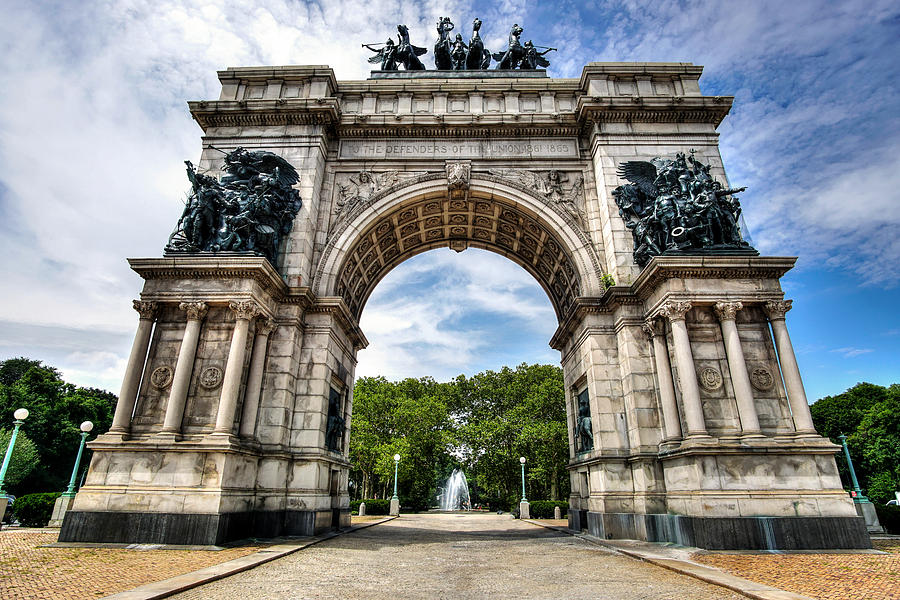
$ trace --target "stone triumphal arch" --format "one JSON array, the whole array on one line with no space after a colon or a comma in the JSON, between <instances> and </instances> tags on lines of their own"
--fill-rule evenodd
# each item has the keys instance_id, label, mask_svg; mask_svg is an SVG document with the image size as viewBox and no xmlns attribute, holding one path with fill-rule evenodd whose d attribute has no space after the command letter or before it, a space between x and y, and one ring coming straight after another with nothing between
<instances>
[{"instance_id":1,"label":"stone triumphal arch","mask_svg":"<svg viewBox=\"0 0 900 600\"><path fill-rule=\"evenodd\" d=\"M188 167L195 193L163 257L130 259L130 265L146 282L135 307L139 323L111 431L97 438L87 479L66 515L60 540L208 544L249 536L306 535L349 523L348 452L356 355L367 343L358 318L373 287L390 269L412 255L435 248L483 248L502 254L528 270L548 293L559 322L550 344L560 351L566 387L572 488L570 526L601 536L673 541L708 547L866 547L866 530L839 481L832 443L816 435L785 322L790 305L778 283L796 259L760 256L740 239L725 178L716 129L730 109L732 98L703 96L698 83L703 68L686 63L589 63L579 79L550 79L544 71L376 71L365 81L341 81L325 66L238 68L220 71L221 97L188 104L204 135L199 168ZM228 184L277 200L282 224L249 229L249 211L232 213L222 221L230 232L209 248L196 245L213 217L202 211L222 201ZM233 251L253 242L256 252Z\"/></svg>"}]
</instances>

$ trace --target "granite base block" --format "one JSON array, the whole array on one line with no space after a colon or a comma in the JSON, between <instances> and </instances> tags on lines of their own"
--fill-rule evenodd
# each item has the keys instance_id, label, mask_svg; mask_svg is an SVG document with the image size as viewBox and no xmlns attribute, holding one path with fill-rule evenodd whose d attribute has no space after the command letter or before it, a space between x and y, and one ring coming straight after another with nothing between
<instances>
[{"instance_id":1,"label":"granite base block","mask_svg":"<svg viewBox=\"0 0 900 600\"><path fill-rule=\"evenodd\" d=\"M603 513L587 512L587 533L602 539L635 539L653 542L664 542L713 550L810 550L833 549L868 549L872 547L864 520L859 517L696 517L661 514Z\"/></svg>"},{"instance_id":2,"label":"granite base block","mask_svg":"<svg viewBox=\"0 0 900 600\"><path fill-rule=\"evenodd\" d=\"M328 510L328 526L316 525L316 511L259 511L239 513L207 514L184 514L162 513L69 511L65 516L58 540L63 542L127 543L186 545L217 545L245 538L272 538L282 536L311 536L341 526L342 522L349 522L349 510L340 510L335 514Z\"/></svg>"}]
</instances>

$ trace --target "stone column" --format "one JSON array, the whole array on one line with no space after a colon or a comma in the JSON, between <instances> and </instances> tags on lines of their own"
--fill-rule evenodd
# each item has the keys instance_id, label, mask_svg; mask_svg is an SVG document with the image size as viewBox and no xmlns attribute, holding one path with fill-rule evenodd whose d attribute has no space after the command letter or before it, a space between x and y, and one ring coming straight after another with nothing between
<instances>
[{"instance_id":1,"label":"stone column","mask_svg":"<svg viewBox=\"0 0 900 600\"><path fill-rule=\"evenodd\" d=\"M171 434L180 433L185 404L187 397L194 360L197 348L202 321L208 310L207 304L203 302L184 302L179 305L180 310L185 310L187 314L187 322L176 365L166 410L163 427L160 433Z\"/></svg>"},{"instance_id":2,"label":"stone column","mask_svg":"<svg viewBox=\"0 0 900 600\"><path fill-rule=\"evenodd\" d=\"M642 327L645 333L652 339L655 363L659 385L661 409L662 409L665 435L664 442L681 440L682 434L681 424L677 406L671 368L668 351L663 332L663 324L656 318L645 322Z\"/></svg>"},{"instance_id":3,"label":"stone column","mask_svg":"<svg viewBox=\"0 0 900 600\"><path fill-rule=\"evenodd\" d=\"M224 375L221 395L218 408L215 427L213 433L229 435L233 433L234 420L242 376L250 321L258 315L260 311L256 303L252 301L231 301L228 307L237 315Z\"/></svg>"},{"instance_id":4,"label":"stone column","mask_svg":"<svg viewBox=\"0 0 900 600\"><path fill-rule=\"evenodd\" d=\"M258 323L251 356L251 360L239 432L241 437L252 438L255 432L256 423L265 364L267 346L269 335L277 326L273 320L267 319Z\"/></svg>"},{"instance_id":5,"label":"stone column","mask_svg":"<svg viewBox=\"0 0 900 600\"><path fill-rule=\"evenodd\" d=\"M739 302L717 302L714 308L719 319L722 331L729 369L735 394L743 436L748 437L762 437L749 376L741 343L736 325L736 313L743 308L743 304Z\"/></svg>"},{"instance_id":6,"label":"stone column","mask_svg":"<svg viewBox=\"0 0 900 600\"><path fill-rule=\"evenodd\" d=\"M684 411L687 428L687 437L708 437L700 398L696 372L685 321L685 315L692 306L690 302L682 301L669 301L662 307L660 314L669 320L671 327Z\"/></svg>"},{"instance_id":7,"label":"stone column","mask_svg":"<svg viewBox=\"0 0 900 600\"><path fill-rule=\"evenodd\" d=\"M139 323L127 365L111 428L109 433L125 434L129 433L131 420L140 384L142 378L157 308L156 303L133 300L133 307L139 314Z\"/></svg>"},{"instance_id":8,"label":"stone column","mask_svg":"<svg viewBox=\"0 0 900 600\"><path fill-rule=\"evenodd\" d=\"M792 300L766 302L764 309L770 321L783 378L794 422L796 432L803 434L816 434L796 358L785 323L785 313L791 309Z\"/></svg>"}]
</instances>

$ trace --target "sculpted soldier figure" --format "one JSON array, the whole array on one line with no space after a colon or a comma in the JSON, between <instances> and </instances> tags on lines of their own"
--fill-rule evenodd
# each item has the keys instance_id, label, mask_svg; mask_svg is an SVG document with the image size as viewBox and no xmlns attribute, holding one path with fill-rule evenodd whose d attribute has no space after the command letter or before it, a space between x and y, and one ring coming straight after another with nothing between
<instances>
[{"instance_id":1,"label":"sculpted soldier figure","mask_svg":"<svg viewBox=\"0 0 900 600\"><path fill-rule=\"evenodd\" d=\"M515 69L519 67L521 62L524 57L525 51L520 42L520 36L524 29L517 24L514 24L510 31L508 41L508 47L505 52L493 54L493 58L498 62L497 69L502 70Z\"/></svg>"},{"instance_id":2,"label":"sculpted soldier figure","mask_svg":"<svg viewBox=\"0 0 900 600\"><path fill-rule=\"evenodd\" d=\"M462 35L458 33L453 43L450 55L451 57L451 65L453 70L465 70L468 47L463 41Z\"/></svg>"},{"instance_id":3,"label":"sculpted soldier figure","mask_svg":"<svg viewBox=\"0 0 900 600\"><path fill-rule=\"evenodd\" d=\"M362 46L376 53L376 55L367 59L369 63L376 64L380 63L381 71L394 71L398 70L398 65L397 48L391 38L388 38L382 48L378 49L371 46L373 45L363 44Z\"/></svg>"},{"instance_id":4,"label":"sculpted soldier figure","mask_svg":"<svg viewBox=\"0 0 900 600\"><path fill-rule=\"evenodd\" d=\"M543 57L551 51L557 50L554 48L548 48L540 53L530 40L524 44L524 48L525 53L521 65L521 69L532 69L545 68L549 66L550 62Z\"/></svg>"},{"instance_id":5,"label":"sculpted soldier figure","mask_svg":"<svg viewBox=\"0 0 900 600\"><path fill-rule=\"evenodd\" d=\"M689 159L681 151L671 160L656 158L651 161L630 161L620 164L619 175L631 183L615 188L613 195L620 214L633 235L635 263L643 266L655 255L679 252L717 252L757 254L742 237L738 224L741 208L738 199L732 196L746 188L726 189L710 176L710 166L699 162L692 153Z\"/></svg>"}]
</instances>

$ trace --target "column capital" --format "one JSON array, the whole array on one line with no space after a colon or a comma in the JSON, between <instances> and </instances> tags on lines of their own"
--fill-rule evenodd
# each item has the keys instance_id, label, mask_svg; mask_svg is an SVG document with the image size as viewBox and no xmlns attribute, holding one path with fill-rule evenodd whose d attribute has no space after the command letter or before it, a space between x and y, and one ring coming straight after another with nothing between
<instances>
[{"instance_id":1,"label":"column capital","mask_svg":"<svg viewBox=\"0 0 900 600\"><path fill-rule=\"evenodd\" d=\"M775 320L784 320L786 312L788 312L792 307L792 300L783 300L781 301L769 301L764 304L764 310L770 321Z\"/></svg>"},{"instance_id":2,"label":"column capital","mask_svg":"<svg viewBox=\"0 0 900 600\"><path fill-rule=\"evenodd\" d=\"M654 337L663 335L663 322L657 318L647 318L641 326L643 332L651 339Z\"/></svg>"},{"instance_id":3,"label":"column capital","mask_svg":"<svg viewBox=\"0 0 900 600\"><path fill-rule=\"evenodd\" d=\"M257 335L265 335L267 336L273 332L278 326L274 319L270 318L262 318L257 321L256 331Z\"/></svg>"},{"instance_id":4,"label":"column capital","mask_svg":"<svg viewBox=\"0 0 900 600\"><path fill-rule=\"evenodd\" d=\"M743 308L742 302L736 301L732 302L718 302L714 305L714 309L720 321L729 320L735 320L736 313Z\"/></svg>"},{"instance_id":5,"label":"column capital","mask_svg":"<svg viewBox=\"0 0 900 600\"><path fill-rule=\"evenodd\" d=\"M229 302L229 308L235 313L237 320L250 320L260 314L261 310L257 303L251 300L245 301L233 301Z\"/></svg>"},{"instance_id":6,"label":"column capital","mask_svg":"<svg viewBox=\"0 0 900 600\"><path fill-rule=\"evenodd\" d=\"M139 314L140 320L154 320L155 318L158 306L156 302L133 300L133 307Z\"/></svg>"},{"instance_id":7,"label":"column capital","mask_svg":"<svg viewBox=\"0 0 900 600\"><path fill-rule=\"evenodd\" d=\"M183 302L179 304L179 309L187 312L187 317L189 321L199 321L203 319L208 311L208 305L204 302Z\"/></svg>"},{"instance_id":8,"label":"column capital","mask_svg":"<svg viewBox=\"0 0 900 600\"><path fill-rule=\"evenodd\" d=\"M684 321L686 313L692 308L692 304L687 301L669 301L662 306L659 312L660 315L667 318L671 321Z\"/></svg>"}]
</instances>

